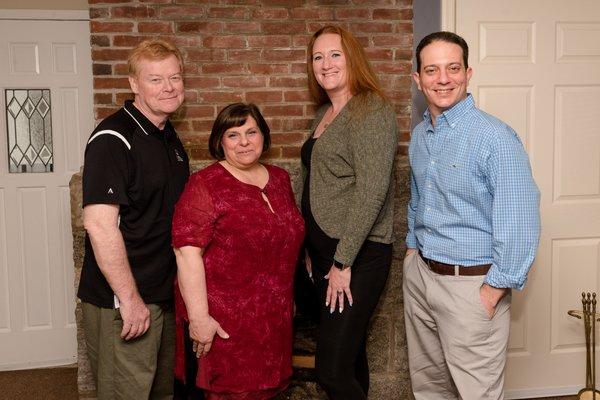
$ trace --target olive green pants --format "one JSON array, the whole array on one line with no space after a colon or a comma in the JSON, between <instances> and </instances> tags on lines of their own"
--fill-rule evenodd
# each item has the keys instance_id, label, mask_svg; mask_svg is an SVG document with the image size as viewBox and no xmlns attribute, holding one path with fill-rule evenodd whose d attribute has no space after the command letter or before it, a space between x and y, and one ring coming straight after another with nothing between
<instances>
[{"instance_id":1,"label":"olive green pants","mask_svg":"<svg viewBox=\"0 0 600 400\"><path fill-rule=\"evenodd\" d=\"M174 315L172 307L166 307L156 304L147 304L151 319L149 330L140 337L127 341L120 338L123 325L119 309L102 308L83 302L83 324L90 363L97 388L98 400L128 399L172 399L174 383L173 369L174 361L175 333Z\"/></svg>"}]
</instances>

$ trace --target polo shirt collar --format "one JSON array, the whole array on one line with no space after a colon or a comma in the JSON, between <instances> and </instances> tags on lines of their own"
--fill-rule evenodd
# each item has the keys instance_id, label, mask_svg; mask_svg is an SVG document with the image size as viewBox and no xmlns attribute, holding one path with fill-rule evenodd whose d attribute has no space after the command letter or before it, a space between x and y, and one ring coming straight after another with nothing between
<instances>
[{"instance_id":1,"label":"polo shirt collar","mask_svg":"<svg viewBox=\"0 0 600 400\"><path fill-rule=\"evenodd\" d=\"M166 134L173 130L169 120L168 119L163 130L161 130L157 127L139 110L134 105L132 100L127 100L124 104L124 108L126 112L134 121L141 129L146 135L157 136L162 138Z\"/></svg>"},{"instance_id":2,"label":"polo shirt collar","mask_svg":"<svg viewBox=\"0 0 600 400\"><path fill-rule=\"evenodd\" d=\"M447 124L451 127L454 127L463 117L466 114L475 108L474 100L471 94L468 92L466 98L462 100L450 108L446 110L440 115L437 118L438 124L443 119L445 119ZM432 118L429 109L426 109L423 115L423 119L428 122L427 128L433 130Z\"/></svg>"}]
</instances>

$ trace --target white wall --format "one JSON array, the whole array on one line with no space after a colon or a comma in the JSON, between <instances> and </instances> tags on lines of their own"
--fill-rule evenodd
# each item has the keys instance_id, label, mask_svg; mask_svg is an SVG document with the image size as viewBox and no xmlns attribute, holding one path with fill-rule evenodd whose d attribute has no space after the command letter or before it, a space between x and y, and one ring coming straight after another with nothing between
<instances>
[{"instance_id":1,"label":"white wall","mask_svg":"<svg viewBox=\"0 0 600 400\"><path fill-rule=\"evenodd\" d=\"M0 0L0 9L40 9L63 10L88 10L89 8L87 0Z\"/></svg>"}]
</instances>

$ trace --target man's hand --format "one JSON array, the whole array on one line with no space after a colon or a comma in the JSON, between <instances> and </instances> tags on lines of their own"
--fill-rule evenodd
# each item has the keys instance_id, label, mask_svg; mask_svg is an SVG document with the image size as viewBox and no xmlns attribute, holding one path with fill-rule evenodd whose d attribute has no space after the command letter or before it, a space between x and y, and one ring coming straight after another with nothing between
<instances>
[{"instance_id":1,"label":"man's hand","mask_svg":"<svg viewBox=\"0 0 600 400\"><path fill-rule=\"evenodd\" d=\"M143 335L148 329L150 325L150 312L145 304L139 295L127 300L120 300L120 311L123 322L123 328L120 337L127 341Z\"/></svg>"},{"instance_id":2,"label":"man's hand","mask_svg":"<svg viewBox=\"0 0 600 400\"><path fill-rule=\"evenodd\" d=\"M405 258L406 258L412 254L418 251L416 248L407 248L407 250L405 254Z\"/></svg>"},{"instance_id":3,"label":"man's hand","mask_svg":"<svg viewBox=\"0 0 600 400\"><path fill-rule=\"evenodd\" d=\"M490 319L494 316L496 306L500 300L507 292L507 288L496 288L484 283L481 287L479 291L481 301L483 305L487 312Z\"/></svg>"}]
</instances>

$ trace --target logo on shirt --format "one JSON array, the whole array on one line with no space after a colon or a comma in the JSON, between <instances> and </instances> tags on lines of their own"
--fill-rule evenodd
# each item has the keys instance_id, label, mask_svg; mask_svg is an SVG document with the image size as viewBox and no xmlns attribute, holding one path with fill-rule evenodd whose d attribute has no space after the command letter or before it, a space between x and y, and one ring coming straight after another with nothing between
<instances>
[{"instance_id":1,"label":"logo on shirt","mask_svg":"<svg viewBox=\"0 0 600 400\"><path fill-rule=\"evenodd\" d=\"M114 194L114 192L112 188L109 188L107 193L110 194Z\"/></svg>"},{"instance_id":2,"label":"logo on shirt","mask_svg":"<svg viewBox=\"0 0 600 400\"><path fill-rule=\"evenodd\" d=\"M180 154L177 149L174 149L174 150L176 157L177 161L179 162L183 162L184 160L182 156Z\"/></svg>"}]
</instances>

